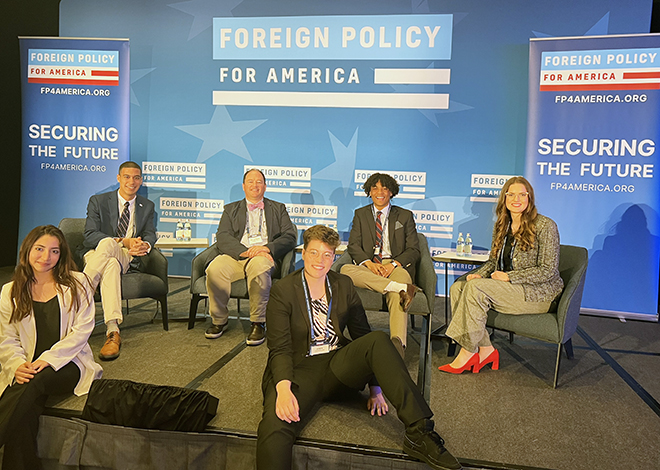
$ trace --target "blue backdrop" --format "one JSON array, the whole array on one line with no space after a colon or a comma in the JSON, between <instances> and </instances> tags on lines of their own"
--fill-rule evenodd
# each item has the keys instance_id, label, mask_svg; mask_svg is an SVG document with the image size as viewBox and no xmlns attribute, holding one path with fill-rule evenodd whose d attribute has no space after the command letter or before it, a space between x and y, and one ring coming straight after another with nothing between
<instances>
[{"instance_id":1,"label":"blue backdrop","mask_svg":"<svg viewBox=\"0 0 660 470\"><path fill-rule=\"evenodd\" d=\"M61 36L123 36L131 39L131 159L143 163L148 197L155 201L159 212L158 232L171 237L178 218L191 219L193 236L213 238L224 203L243 197L240 184L244 168L256 166L268 171L268 197L286 203L299 229L320 222L348 231L354 209L368 202L359 188L370 171L388 171L401 182L402 192L393 202L415 211L420 231L428 237L431 251L450 246L460 232L470 232L477 248L490 247L493 205L503 177L523 173L527 108L528 41L530 37L648 32L652 0L621 2L613 0L569 1L391 1L195 0L182 2L121 0L111 1L61 0ZM187 274L194 252L176 252L170 260L171 273ZM439 293L444 294L444 266L438 262Z\"/></svg>"}]
</instances>

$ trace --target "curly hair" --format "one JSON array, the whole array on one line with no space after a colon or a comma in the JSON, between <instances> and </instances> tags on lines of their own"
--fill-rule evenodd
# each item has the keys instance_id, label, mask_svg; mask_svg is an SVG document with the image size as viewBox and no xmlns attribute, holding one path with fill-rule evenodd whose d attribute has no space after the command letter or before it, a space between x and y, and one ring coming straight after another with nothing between
<instances>
[{"instance_id":1,"label":"curly hair","mask_svg":"<svg viewBox=\"0 0 660 470\"><path fill-rule=\"evenodd\" d=\"M10 322L18 322L29 316L32 312L32 287L36 281L32 267L29 261L29 255L35 243L42 237L47 235L57 238L59 244L60 256L57 263L52 269L52 273L58 293L62 294L62 286L70 288L73 301L71 308L78 310L81 302L79 294L85 291L85 287L81 283L71 272L78 271L67 243L63 234L60 229L52 225L44 225L32 229L22 242L19 252L19 263L15 269L12 279L14 281L11 291L11 296L13 306Z\"/></svg>"},{"instance_id":2,"label":"curly hair","mask_svg":"<svg viewBox=\"0 0 660 470\"><path fill-rule=\"evenodd\" d=\"M536 235L535 230L535 223L538 213L535 202L534 190L528 180L521 176L517 176L509 179L504 185L500 193L496 209L497 219L495 223L495 233L493 242L492 253L497 255L503 247L506 236L512 221L510 213L506 206L506 194L511 185L516 184L520 184L524 185L528 193L528 205L521 215L521 225L514 235L520 249L525 251L531 248L534 244Z\"/></svg>"},{"instance_id":3,"label":"curly hair","mask_svg":"<svg viewBox=\"0 0 660 470\"><path fill-rule=\"evenodd\" d=\"M382 186L390 190L392 197L396 196L399 192L399 185L395 179L391 176L387 174L383 173L374 173L366 180L362 187L368 197L369 196L372 188L378 183L380 182Z\"/></svg>"}]
</instances>

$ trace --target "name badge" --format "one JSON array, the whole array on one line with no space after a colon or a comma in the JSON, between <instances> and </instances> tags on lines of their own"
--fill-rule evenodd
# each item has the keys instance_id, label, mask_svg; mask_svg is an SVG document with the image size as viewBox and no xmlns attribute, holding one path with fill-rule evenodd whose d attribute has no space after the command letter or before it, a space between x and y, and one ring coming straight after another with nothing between
<instances>
[{"instance_id":1,"label":"name badge","mask_svg":"<svg viewBox=\"0 0 660 470\"><path fill-rule=\"evenodd\" d=\"M258 245L262 245L263 243L263 239L261 235L257 235L253 236L249 236L248 239L248 244L251 246Z\"/></svg>"},{"instance_id":2,"label":"name badge","mask_svg":"<svg viewBox=\"0 0 660 470\"><path fill-rule=\"evenodd\" d=\"M381 250L379 245L374 248L374 255L379 255Z\"/></svg>"},{"instance_id":3,"label":"name badge","mask_svg":"<svg viewBox=\"0 0 660 470\"><path fill-rule=\"evenodd\" d=\"M309 353L309 356L314 356L327 353L331 351L331 345L326 343L322 343L318 344L316 343L311 345Z\"/></svg>"}]
</instances>

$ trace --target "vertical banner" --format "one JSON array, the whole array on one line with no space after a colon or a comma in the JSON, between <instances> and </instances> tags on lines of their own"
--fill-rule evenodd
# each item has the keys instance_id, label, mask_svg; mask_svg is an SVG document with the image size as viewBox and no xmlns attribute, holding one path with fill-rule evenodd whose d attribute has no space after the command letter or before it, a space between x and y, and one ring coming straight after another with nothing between
<instances>
[{"instance_id":1,"label":"vertical banner","mask_svg":"<svg viewBox=\"0 0 660 470\"><path fill-rule=\"evenodd\" d=\"M589 249L589 265L582 305L584 311L610 316L658 320L659 220L658 142L660 138L660 35L623 35L592 37L530 40L529 102L526 173L534 187L540 212L553 218L558 224L562 243L584 246Z\"/></svg>"},{"instance_id":2,"label":"vertical banner","mask_svg":"<svg viewBox=\"0 0 660 470\"><path fill-rule=\"evenodd\" d=\"M84 217L89 196L115 185L118 166L129 159L129 42L125 39L76 39L21 37L20 43L22 86L22 158L20 215L19 236L21 240L34 226L51 223L57 225L63 217Z\"/></svg>"}]
</instances>

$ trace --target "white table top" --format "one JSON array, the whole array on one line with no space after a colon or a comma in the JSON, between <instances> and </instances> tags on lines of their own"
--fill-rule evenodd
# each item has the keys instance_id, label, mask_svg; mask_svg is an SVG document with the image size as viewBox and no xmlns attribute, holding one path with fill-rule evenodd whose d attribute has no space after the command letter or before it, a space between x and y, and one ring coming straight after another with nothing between
<instances>
[{"instance_id":1,"label":"white table top","mask_svg":"<svg viewBox=\"0 0 660 470\"><path fill-rule=\"evenodd\" d=\"M448 249L431 257L434 261L453 262L459 261L472 262L484 263L488 260L489 256L488 252L473 253L469 255L461 254L457 254L455 249Z\"/></svg>"}]
</instances>

